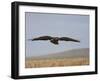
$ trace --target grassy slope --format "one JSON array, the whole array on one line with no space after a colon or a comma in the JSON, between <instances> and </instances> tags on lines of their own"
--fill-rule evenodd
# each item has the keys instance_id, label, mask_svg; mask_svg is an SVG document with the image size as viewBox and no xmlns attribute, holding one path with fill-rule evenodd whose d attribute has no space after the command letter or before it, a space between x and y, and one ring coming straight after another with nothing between
<instances>
[{"instance_id":1,"label":"grassy slope","mask_svg":"<svg viewBox=\"0 0 100 81\"><path fill-rule=\"evenodd\" d=\"M45 55L45 56L34 57L26 59L25 62L25 67L28 68L32 68L47 67L51 67L66 66L73 66L88 65L89 63L89 49L87 48L83 48L85 49L78 49L72 50L65 52L58 53Z\"/></svg>"}]
</instances>

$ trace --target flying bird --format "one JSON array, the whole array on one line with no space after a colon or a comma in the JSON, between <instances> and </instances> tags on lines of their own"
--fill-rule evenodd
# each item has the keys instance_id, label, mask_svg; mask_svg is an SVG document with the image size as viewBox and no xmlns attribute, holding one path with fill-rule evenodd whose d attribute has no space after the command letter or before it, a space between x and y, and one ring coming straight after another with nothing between
<instances>
[{"instance_id":1,"label":"flying bird","mask_svg":"<svg viewBox=\"0 0 100 81\"><path fill-rule=\"evenodd\" d=\"M50 42L56 45L60 44L59 43L58 41L69 41L76 42L80 42L80 41L72 38L66 37L57 37L45 36L41 36L36 38L31 39L31 41L37 41L44 40L42 41L50 40Z\"/></svg>"}]
</instances>

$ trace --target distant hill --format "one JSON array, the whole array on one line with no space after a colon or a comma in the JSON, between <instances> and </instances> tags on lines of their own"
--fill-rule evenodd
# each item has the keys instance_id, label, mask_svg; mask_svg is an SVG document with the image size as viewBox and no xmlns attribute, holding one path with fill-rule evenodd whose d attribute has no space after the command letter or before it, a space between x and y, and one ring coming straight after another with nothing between
<instances>
[{"instance_id":1,"label":"distant hill","mask_svg":"<svg viewBox=\"0 0 100 81\"><path fill-rule=\"evenodd\" d=\"M78 49L75 49L67 51L57 53L45 55L35 57L31 57L31 59L45 59L58 58L65 58L78 57L89 57L89 48L82 48Z\"/></svg>"}]
</instances>

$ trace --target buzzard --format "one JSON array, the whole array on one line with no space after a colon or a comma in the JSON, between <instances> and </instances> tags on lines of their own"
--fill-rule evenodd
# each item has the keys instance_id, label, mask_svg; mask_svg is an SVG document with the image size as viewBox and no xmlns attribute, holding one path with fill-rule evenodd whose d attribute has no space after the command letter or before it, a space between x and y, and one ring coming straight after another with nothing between
<instances>
[{"instance_id":1,"label":"buzzard","mask_svg":"<svg viewBox=\"0 0 100 81\"><path fill-rule=\"evenodd\" d=\"M41 36L36 38L31 39L31 41L37 41L44 40L42 41L49 40L50 40L50 42L56 45L60 44L59 43L58 41L68 41L77 42L81 42L78 40L67 37L57 37L45 36Z\"/></svg>"}]
</instances>

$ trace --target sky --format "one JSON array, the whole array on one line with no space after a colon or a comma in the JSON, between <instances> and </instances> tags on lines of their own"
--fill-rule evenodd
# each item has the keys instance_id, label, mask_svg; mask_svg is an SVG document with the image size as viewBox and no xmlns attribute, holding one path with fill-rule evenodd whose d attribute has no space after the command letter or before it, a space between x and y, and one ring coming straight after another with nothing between
<instances>
[{"instance_id":1,"label":"sky","mask_svg":"<svg viewBox=\"0 0 100 81\"><path fill-rule=\"evenodd\" d=\"M61 14L45 13L41 13L29 12L25 12L25 37L26 35L25 40L25 53L26 57L38 56L50 54L61 52L74 49L85 48L89 48L89 15L83 15L67 14ZM61 41L60 40L59 45L55 45L53 44L49 41L32 41L28 40L36 37L39 37L40 36L45 36L62 37L69 37L75 39L80 40L80 43L75 42L71 42Z\"/></svg>"}]
</instances>

